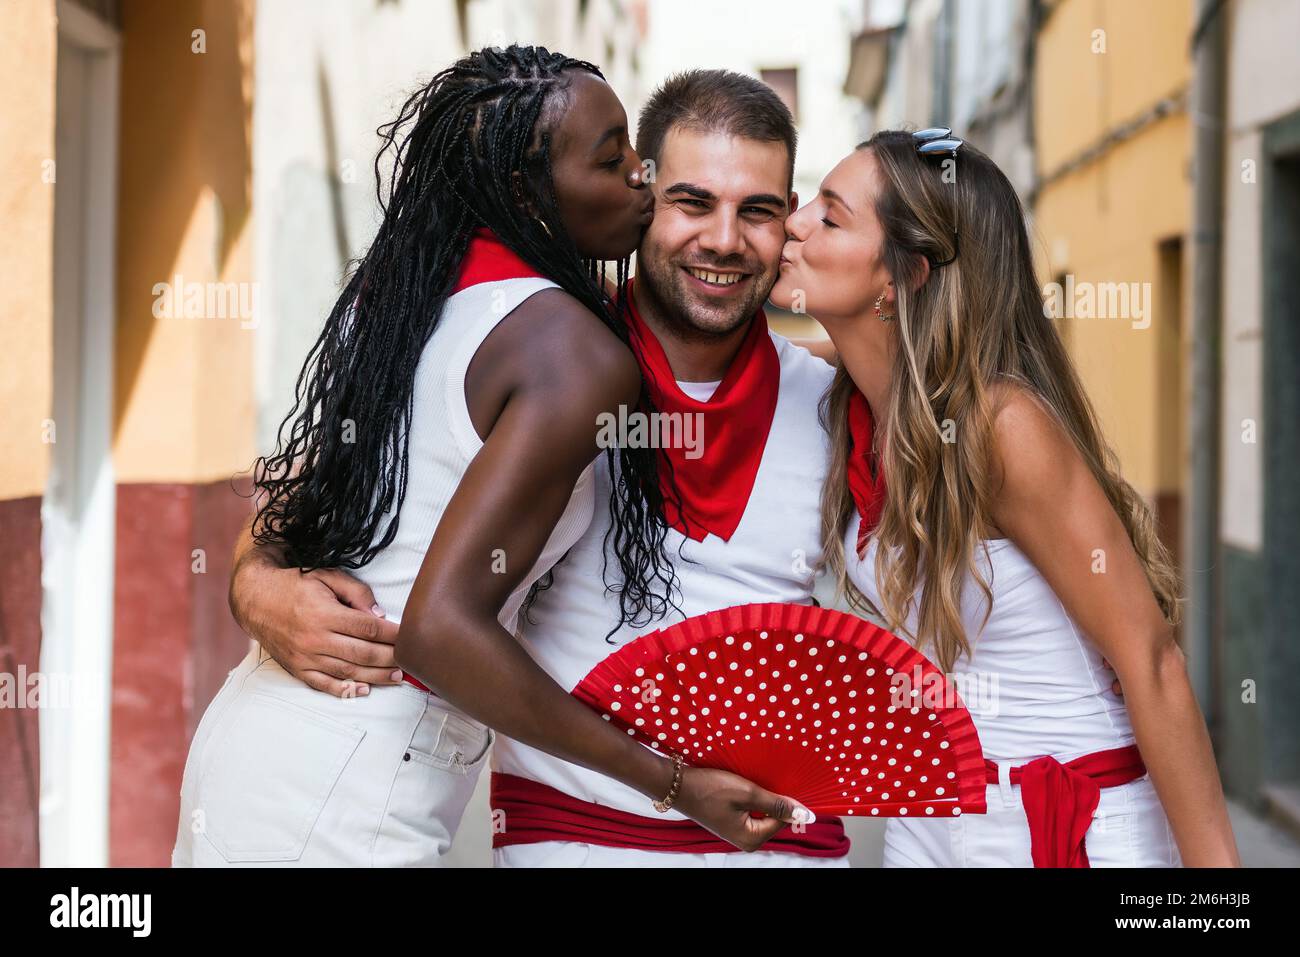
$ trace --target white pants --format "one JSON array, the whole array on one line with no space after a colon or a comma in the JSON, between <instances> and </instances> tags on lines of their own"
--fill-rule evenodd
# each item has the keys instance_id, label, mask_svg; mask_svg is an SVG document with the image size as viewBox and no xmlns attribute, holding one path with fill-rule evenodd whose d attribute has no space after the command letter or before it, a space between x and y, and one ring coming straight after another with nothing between
<instances>
[{"instance_id":1,"label":"white pants","mask_svg":"<svg viewBox=\"0 0 1300 957\"><path fill-rule=\"evenodd\" d=\"M883 867L1033 867L1030 836L1019 785L989 784L986 789L987 814L938 819L890 818L886 827ZM1084 841L1091 867L1153 868L1181 866L1181 859L1159 799L1147 775L1123 785L1101 789L1099 803ZM1024 764L1027 759L1004 763L1015 766Z\"/></svg>"},{"instance_id":2,"label":"white pants","mask_svg":"<svg viewBox=\"0 0 1300 957\"><path fill-rule=\"evenodd\" d=\"M342 699L312 689L291 676L256 645L232 672L202 718L189 752L181 791L181 810L172 866L435 866L449 847L494 739L491 730L454 712L414 686L373 687L366 697Z\"/></svg>"},{"instance_id":3,"label":"white pants","mask_svg":"<svg viewBox=\"0 0 1300 957\"><path fill-rule=\"evenodd\" d=\"M496 848L493 852L494 867L584 867L607 868L615 867L670 868L703 867L713 868L800 867L849 867L848 857L832 858L818 858L777 851L690 853L644 851L571 842L541 842Z\"/></svg>"}]
</instances>

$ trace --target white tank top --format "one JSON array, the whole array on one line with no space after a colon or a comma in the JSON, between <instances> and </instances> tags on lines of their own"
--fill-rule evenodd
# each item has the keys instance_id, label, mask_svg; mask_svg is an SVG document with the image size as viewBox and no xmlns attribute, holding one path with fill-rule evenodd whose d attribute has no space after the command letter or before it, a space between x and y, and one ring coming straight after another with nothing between
<instances>
[{"instance_id":1,"label":"white tank top","mask_svg":"<svg viewBox=\"0 0 1300 957\"><path fill-rule=\"evenodd\" d=\"M978 548L977 564L993 595L992 613L981 631L987 600L969 573L962 597L962 617L974 655L961 657L953 667L960 696L972 715L985 756L997 761L1051 755L1064 761L1090 752L1130 745L1135 741L1125 704L1110 688L1115 676L1104 666L1101 653L1088 641L1032 561L1008 539L993 539ZM844 539L848 574L854 585L880 609L881 603L875 580L876 538L870 538L863 558L855 556L858 521L852 521ZM915 631L916 615L914 609L906 625Z\"/></svg>"},{"instance_id":2,"label":"white tank top","mask_svg":"<svg viewBox=\"0 0 1300 957\"><path fill-rule=\"evenodd\" d=\"M413 413L409 431L409 473L397 531L393 541L355 575L374 591L376 600L391 621L400 621L413 585L438 524L465 471L484 444L473 426L465 394L465 374L479 347L496 325L529 296L558 284L544 278L515 278L473 285L447 298L438 326L422 352L415 375ZM535 563L503 607L498 620L514 634L518 612L531 586L555 564L591 524L596 502L592 465L588 465L577 481L566 508ZM381 536L387 524L380 527L377 537Z\"/></svg>"},{"instance_id":3,"label":"white tank top","mask_svg":"<svg viewBox=\"0 0 1300 957\"><path fill-rule=\"evenodd\" d=\"M811 602L815 570L821 560L819 499L828 464L828 439L817 418L817 404L833 377L832 367L773 333L780 364L780 384L774 417L752 491L739 526L727 542L711 533L698 543L669 528L665 548L679 577L681 610L642 628L623 627L606 642L605 636L619 618L617 597L604 594L604 537L611 524L608 509L600 509L591 526L554 571L554 586L543 593L520 623L520 639L534 659L564 688L571 691L600 661L641 634L709 611L752 602ZM494 750L494 769L547 784L571 796L634 813L657 817L645 795L616 781L499 735ZM605 460L596 462L596 494L602 502L609 495L610 477ZM713 383L682 383L690 394L710 396ZM616 581L619 567L611 553L611 575ZM673 810L666 817L683 818Z\"/></svg>"}]
</instances>

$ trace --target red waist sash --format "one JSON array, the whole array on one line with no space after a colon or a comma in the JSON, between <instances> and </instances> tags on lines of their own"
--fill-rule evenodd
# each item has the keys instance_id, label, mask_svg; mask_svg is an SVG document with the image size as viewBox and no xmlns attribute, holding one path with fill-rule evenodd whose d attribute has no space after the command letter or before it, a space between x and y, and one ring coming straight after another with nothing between
<instances>
[{"instance_id":1,"label":"red waist sash","mask_svg":"<svg viewBox=\"0 0 1300 957\"><path fill-rule=\"evenodd\" d=\"M1022 766L1010 769L1011 784L1021 784L1021 795L1029 825L1033 863L1035 868L1090 868L1084 839L1100 797L1100 788L1125 784L1142 777L1146 769L1137 747L1133 745L1084 755L1063 765L1051 756L1039 757ZM998 785L998 764L986 759L986 781Z\"/></svg>"},{"instance_id":2,"label":"red waist sash","mask_svg":"<svg viewBox=\"0 0 1300 957\"><path fill-rule=\"evenodd\" d=\"M494 820L493 848L550 841L574 842L645 851L692 853L739 852L738 848L712 834L694 821L652 818L581 800L544 784L510 774L492 772L490 800ZM823 858L842 857L848 853L849 842L839 817L820 818L798 834L789 826L763 845L762 849ZM499 831L495 825L499 819L503 825Z\"/></svg>"}]
</instances>

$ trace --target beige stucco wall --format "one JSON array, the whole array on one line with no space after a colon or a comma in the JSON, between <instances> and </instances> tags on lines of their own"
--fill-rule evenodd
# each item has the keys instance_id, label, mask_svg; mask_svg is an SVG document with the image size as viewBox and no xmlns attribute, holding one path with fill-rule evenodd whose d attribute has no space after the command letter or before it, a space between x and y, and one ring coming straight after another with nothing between
<instances>
[{"instance_id":1,"label":"beige stucco wall","mask_svg":"<svg viewBox=\"0 0 1300 957\"><path fill-rule=\"evenodd\" d=\"M254 430L253 345L257 314L222 318L204 311L203 317L155 317L156 286L182 276L184 282L253 284L251 245L252 0L153 1L124 4L118 252L115 466L119 482L203 482L224 479L252 463ZM245 284L240 290L249 304L257 303L258 286ZM203 30L204 52L195 52L194 30Z\"/></svg>"},{"instance_id":2,"label":"beige stucco wall","mask_svg":"<svg viewBox=\"0 0 1300 957\"><path fill-rule=\"evenodd\" d=\"M1035 228L1044 282L1067 272L1079 283L1151 283L1150 315L1143 318L1077 318L1063 323L1072 354L1128 480L1147 496L1178 490L1184 484L1186 445L1179 411L1187 409L1186 383L1174 411L1161 391L1160 369L1181 363L1186 370L1186 310L1183 289L1161 284L1159 243L1186 235L1190 219L1190 125L1182 109L1142 127L1134 136L1114 144L1041 190L1035 209ZM1035 144L1040 174L1048 175L1102 140L1107 133L1145 113L1160 100L1185 90L1189 77L1190 3L1175 0L1129 3L1116 0L1063 0L1044 25L1036 55ZM1171 307L1184 332L1180 355L1169 355L1171 336L1161 334L1159 320ZM1103 39L1105 52L1092 52L1096 39Z\"/></svg>"},{"instance_id":3,"label":"beige stucco wall","mask_svg":"<svg viewBox=\"0 0 1300 957\"><path fill-rule=\"evenodd\" d=\"M1180 114L1151 125L1141 136L1115 147L1105 158L1066 177L1040 194L1034 225L1048 264L1042 275L1046 282L1062 272L1073 275L1077 283L1151 283L1149 314L1141 318L1072 318L1063 323L1073 358L1130 482L1147 495L1171 488L1171 467L1164 458L1174 436L1165 435L1161 427L1158 368L1163 344L1158 325L1166 296L1179 294L1159 282L1158 242L1185 234L1191 201L1184 163L1189 133L1185 116Z\"/></svg>"},{"instance_id":4,"label":"beige stucco wall","mask_svg":"<svg viewBox=\"0 0 1300 957\"><path fill-rule=\"evenodd\" d=\"M1147 106L1185 86L1190 78L1189 38L1191 29L1192 0L1063 0L1054 9L1040 32L1035 65L1035 101L1036 147L1040 171L1050 171L1100 138L1106 131L1142 112ZM1105 53L1094 53L1094 31L1102 31Z\"/></svg>"},{"instance_id":5,"label":"beige stucco wall","mask_svg":"<svg viewBox=\"0 0 1300 957\"><path fill-rule=\"evenodd\" d=\"M123 5L119 189L118 193L115 468L118 481L211 481L248 465L253 455L252 333L237 320L153 318L154 286L181 273L186 280L251 282L251 0L147 0ZM42 494L50 460L41 432L52 405L52 369L54 184L43 181L47 161L54 158L57 41L53 0L26 0L6 6L5 30L0 31L0 165L6 172L0 183L0 280L7 292L0 330L0 499ZM205 29L207 53L191 53L193 29Z\"/></svg>"},{"instance_id":6,"label":"beige stucco wall","mask_svg":"<svg viewBox=\"0 0 1300 957\"><path fill-rule=\"evenodd\" d=\"M54 157L54 105L57 47L53 0L30 0L5 6L0 41L0 168L6 173L0 180L0 287L6 291L0 317L0 500L42 494L49 466L49 448L42 439L42 423L50 414L52 395L52 296L54 185L43 177Z\"/></svg>"}]
</instances>

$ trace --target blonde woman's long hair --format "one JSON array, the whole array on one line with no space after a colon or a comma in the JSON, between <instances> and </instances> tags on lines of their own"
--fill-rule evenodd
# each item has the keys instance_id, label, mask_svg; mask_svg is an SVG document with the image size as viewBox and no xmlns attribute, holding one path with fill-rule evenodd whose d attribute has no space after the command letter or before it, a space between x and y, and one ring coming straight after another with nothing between
<instances>
[{"instance_id":1,"label":"blonde woman's long hair","mask_svg":"<svg viewBox=\"0 0 1300 957\"><path fill-rule=\"evenodd\" d=\"M882 607L876 608L847 578L843 537L858 514L847 485L848 403L856 387L842 365L822 402L821 416L832 438L832 461L821 505L826 567L851 606L880 616L891 631L908 636L948 671L971 647L962 616L962 598L968 572L985 599L985 623L992 610L992 592L977 563L977 550L991 529L993 414L988 389L996 382L1018 383L1043 403L1074 443L1125 526L1165 618L1173 624L1178 616L1178 579L1149 507L1124 479L1052 320L1046 316L1035 276L1023 209L1011 183L991 160L968 143L961 146L953 165L917 153L909 131L881 131L857 148L871 150L884 182L875 208L885 234L883 257L895 287L897 348L892 371L893 384L878 443L888 493L878 527L874 572ZM921 287L921 256L936 264L956 255L954 262L933 269ZM906 624L915 610L915 628Z\"/></svg>"}]
</instances>

